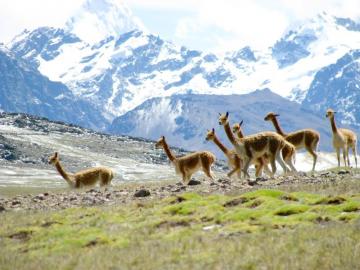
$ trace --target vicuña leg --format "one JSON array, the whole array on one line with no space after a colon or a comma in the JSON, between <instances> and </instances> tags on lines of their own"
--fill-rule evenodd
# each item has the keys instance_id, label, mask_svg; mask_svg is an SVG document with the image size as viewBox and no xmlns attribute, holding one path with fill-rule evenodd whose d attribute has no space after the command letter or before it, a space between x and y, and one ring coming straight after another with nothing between
<instances>
[{"instance_id":1,"label":"vicu\u00f1a leg","mask_svg":"<svg viewBox=\"0 0 360 270\"><path fill-rule=\"evenodd\" d=\"M264 159L262 158L258 158L257 161L258 162L255 166L255 176L257 177L261 177L263 171L264 165Z\"/></svg>"},{"instance_id":2,"label":"vicu\u00f1a leg","mask_svg":"<svg viewBox=\"0 0 360 270\"><path fill-rule=\"evenodd\" d=\"M338 167L340 167L340 149L338 148L336 148L336 152L338 164Z\"/></svg>"},{"instance_id":3,"label":"vicu\u00f1a leg","mask_svg":"<svg viewBox=\"0 0 360 270\"><path fill-rule=\"evenodd\" d=\"M312 172L316 171L315 170L315 168L317 161L317 160L318 154L317 156L316 151L318 144L319 140L318 139L315 141L310 141L312 140L308 137L306 137L305 140L305 147L309 154L313 156L313 163Z\"/></svg>"},{"instance_id":4,"label":"vicu\u00f1a leg","mask_svg":"<svg viewBox=\"0 0 360 270\"><path fill-rule=\"evenodd\" d=\"M290 158L286 160L285 159L285 163L290 167L291 171L291 172L296 173L297 171L292 162L291 158Z\"/></svg>"},{"instance_id":5,"label":"vicu\u00f1a leg","mask_svg":"<svg viewBox=\"0 0 360 270\"><path fill-rule=\"evenodd\" d=\"M202 158L201 161L202 165L202 169L206 176L208 176L211 180L215 180L214 179L211 173L211 164L208 159L204 158Z\"/></svg>"},{"instance_id":6,"label":"vicu\u00f1a leg","mask_svg":"<svg viewBox=\"0 0 360 270\"><path fill-rule=\"evenodd\" d=\"M101 188L103 186L109 185L109 184L111 180L111 175L110 175L107 173L101 173L99 177L100 177L100 184Z\"/></svg>"},{"instance_id":7,"label":"vicu\u00f1a leg","mask_svg":"<svg viewBox=\"0 0 360 270\"><path fill-rule=\"evenodd\" d=\"M349 156L350 148L349 145L346 149L346 153L347 161L349 168L351 165L350 159Z\"/></svg>"},{"instance_id":8,"label":"vicu\u00f1a leg","mask_svg":"<svg viewBox=\"0 0 360 270\"><path fill-rule=\"evenodd\" d=\"M236 172L239 171L240 168L236 167L230 171L227 175L229 178Z\"/></svg>"},{"instance_id":9,"label":"vicu\u00f1a leg","mask_svg":"<svg viewBox=\"0 0 360 270\"><path fill-rule=\"evenodd\" d=\"M343 150L343 154L344 166L347 167L347 163L346 156L347 156L346 151L346 147L344 147Z\"/></svg>"},{"instance_id":10,"label":"vicu\u00f1a leg","mask_svg":"<svg viewBox=\"0 0 360 270\"><path fill-rule=\"evenodd\" d=\"M268 166L268 164L265 164L264 167L264 171L266 175L270 176L271 174L271 172Z\"/></svg>"},{"instance_id":11,"label":"vicu\u00f1a leg","mask_svg":"<svg viewBox=\"0 0 360 270\"><path fill-rule=\"evenodd\" d=\"M244 166L243 171L245 179L247 177L249 180L250 176L248 173L248 169L251 163L252 159L250 157L249 159L245 159L243 160L244 162Z\"/></svg>"},{"instance_id":12,"label":"vicu\u00f1a leg","mask_svg":"<svg viewBox=\"0 0 360 270\"><path fill-rule=\"evenodd\" d=\"M277 151L275 155L275 157L278 163L279 163L283 170L284 174L285 174L289 171L284 162L281 156L281 151Z\"/></svg>"},{"instance_id":13,"label":"vicu\u00f1a leg","mask_svg":"<svg viewBox=\"0 0 360 270\"><path fill-rule=\"evenodd\" d=\"M241 168L240 166L237 170L237 177L240 179L242 179Z\"/></svg>"},{"instance_id":14,"label":"vicu\u00f1a leg","mask_svg":"<svg viewBox=\"0 0 360 270\"><path fill-rule=\"evenodd\" d=\"M313 158L313 164L312 171L316 170L315 169L316 164L317 162L317 158L318 156L314 150L310 147L306 147L306 149L308 152Z\"/></svg>"},{"instance_id":15,"label":"vicu\u00f1a leg","mask_svg":"<svg viewBox=\"0 0 360 270\"><path fill-rule=\"evenodd\" d=\"M352 149L353 154L354 156L356 169L357 167L357 155L356 146L353 146Z\"/></svg>"},{"instance_id":16,"label":"vicu\u00f1a leg","mask_svg":"<svg viewBox=\"0 0 360 270\"><path fill-rule=\"evenodd\" d=\"M272 170L273 171L271 171L269 176L272 177L275 175L277 169L276 166L275 160L275 156L270 156L269 158Z\"/></svg>"}]
</instances>

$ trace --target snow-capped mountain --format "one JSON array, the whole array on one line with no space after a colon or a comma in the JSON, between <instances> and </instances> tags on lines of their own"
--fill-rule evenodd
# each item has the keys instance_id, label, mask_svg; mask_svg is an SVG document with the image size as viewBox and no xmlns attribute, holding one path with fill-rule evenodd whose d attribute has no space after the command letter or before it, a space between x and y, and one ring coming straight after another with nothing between
<instances>
[{"instance_id":1,"label":"snow-capped mountain","mask_svg":"<svg viewBox=\"0 0 360 270\"><path fill-rule=\"evenodd\" d=\"M37 69L23 59L19 59L6 49L0 47L0 111L11 112L23 112L46 117L55 120L59 120L83 125L88 127L97 128L100 123L104 121L100 114L93 110L86 101L77 99L65 85L59 82L55 82L51 81L40 73Z\"/></svg>"},{"instance_id":2,"label":"snow-capped mountain","mask_svg":"<svg viewBox=\"0 0 360 270\"><path fill-rule=\"evenodd\" d=\"M95 44L111 36L115 38L118 38L120 34L132 31L133 30L145 30L145 28L140 20L133 15L129 8L127 8L120 0L86 0L82 6L66 23L65 30L74 34L84 41L90 44Z\"/></svg>"},{"instance_id":3,"label":"snow-capped mountain","mask_svg":"<svg viewBox=\"0 0 360 270\"><path fill-rule=\"evenodd\" d=\"M231 124L244 120L243 129L245 134L251 134L267 130L274 130L272 123L264 121L264 116L270 111L275 111L280 114L279 120L284 130L289 132L295 130L305 128L313 128L317 130L321 133L321 137L320 150L328 150L332 147L330 141L331 135L331 131L325 118L317 116L308 110L302 109L298 103L290 101L274 93L267 89L257 91L244 95L195 95L191 94L183 95L174 95L170 97L156 98L148 100L133 110L115 119L109 129L110 133L131 135L137 137L142 137L157 140L160 136L165 135L171 145L180 146L190 150L207 149L219 154L220 152L217 147L211 142L205 143L206 130L214 128L221 141L230 146L222 126L218 125L218 113L223 113L225 109L230 112L230 118Z\"/></svg>"},{"instance_id":4,"label":"snow-capped mountain","mask_svg":"<svg viewBox=\"0 0 360 270\"><path fill-rule=\"evenodd\" d=\"M360 127L360 50L353 50L348 53L339 59L337 62L322 69L317 73L309 89L307 96L303 103L304 108L309 108L325 116L325 113L328 108L332 108L338 112L337 117L338 119L342 120L342 124L349 124Z\"/></svg>"},{"instance_id":5,"label":"snow-capped mountain","mask_svg":"<svg viewBox=\"0 0 360 270\"><path fill-rule=\"evenodd\" d=\"M334 63L353 48L360 48L360 33L357 23L349 19L339 18L324 13L288 32L271 48L265 51L254 51L249 47L219 55L192 50L172 43L138 29L143 27L123 4L109 0L87 0L76 16L72 17L63 29L57 29L45 27L21 34L9 44L10 49L19 57L23 57L37 65L40 72L54 81L61 81L78 97L91 103L109 123L115 118L137 107L150 98L170 96L176 94L204 94L227 95L249 93L259 88L267 88L284 97L300 102L304 99L316 73L322 68ZM87 37L85 33L94 33L94 39ZM132 28L137 29L124 33Z\"/></svg>"},{"instance_id":6,"label":"snow-capped mountain","mask_svg":"<svg viewBox=\"0 0 360 270\"><path fill-rule=\"evenodd\" d=\"M229 110L250 123L248 133L271 129L261 118L269 111L281 112L285 129L290 130L307 127L318 129L322 134L322 149L330 148L328 123L322 117L323 110L329 106L341 111L339 119L353 125L358 121L356 98L347 103L348 96L356 97L358 74L357 61L352 50L360 48L360 24L348 18L340 18L324 13L291 29L270 48L264 51L255 51L247 46L236 51L219 54L194 50L169 42L145 31L142 25L123 4L113 0L87 0L78 12L60 29L45 27L23 32L7 46L16 57L32 64L42 75L66 85L71 101L89 105L80 108L81 113L89 114L92 128L154 139L163 134L167 135L170 143L196 150L203 140L204 132L216 119L214 112ZM267 94L262 96L257 93L254 98L244 98L243 94L249 94L256 90L267 88L286 99ZM348 63L353 73L341 73L340 70L347 70ZM313 115L306 110L316 110L320 116ZM305 111L301 111L299 103L303 103ZM328 87L332 92L322 89L322 85ZM339 90L347 88L346 94ZM74 112L73 119L79 117Z\"/></svg>"}]
</instances>

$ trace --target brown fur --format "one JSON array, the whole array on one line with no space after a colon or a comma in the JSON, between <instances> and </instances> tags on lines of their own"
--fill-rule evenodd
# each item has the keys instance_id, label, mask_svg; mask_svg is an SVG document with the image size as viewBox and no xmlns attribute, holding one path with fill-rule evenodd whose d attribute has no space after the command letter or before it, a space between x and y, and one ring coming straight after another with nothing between
<instances>
[{"instance_id":1,"label":"brown fur","mask_svg":"<svg viewBox=\"0 0 360 270\"><path fill-rule=\"evenodd\" d=\"M296 152L296 148L290 143L286 141L285 140L285 144L281 151L283 159L288 166L290 167L292 172L296 172L296 170L293 164L295 161ZM256 176L256 177L260 176L264 166L266 174L269 174L269 170L267 164L269 164L269 158L266 154L264 156L255 160ZM238 138L242 138L245 136L244 135L241 128L242 121L241 123L237 123L233 125L232 130L237 136Z\"/></svg>"},{"instance_id":2,"label":"brown fur","mask_svg":"<svg viewBox=\"0 0 360 270\"><path fill-rule=\"evenodd\" d=\"M186 185L188 184L191 178L192 174L196 172L201 169L209 178L213 180L213 177L211 173L211 165L215 162L216 158L214 154L210 152L206 151L202 151L196 152L180 157L175 157L175 156L170 149L166 141L164 136L162 136L155 145L156 148L163 148L168 157L175 167L176 174L181 174L183 183Z\"/></svg>"},{"instance_id":3,"label":"brown fur","mask_svg":"<svg viewBox=\"0 0 360 270\"><path fill-rule=\"evenodd\" d=\"M228 177L230 177L235 173L237 173L238 178L241 178L241 172L242 162L241 158L237 155L234 149L229 149L222 144L216 135L214 129L211 129L213 130L207 132L206 139L207 141L211 140L212 141L222 150L226 157L227 157L228 161L229 168L233 169L228 173Z\"/></svg>"},{"instance_id":4,"label":"brown fur","mask_svg":"<svg viewBox=\"0 0 360 270\"><path fill-rule=\"evenodd\" d=\"M281 149L284 147L285 141L282 137L274 132L265 132L259 133L252 135L239 139L235 138L231 130L228 119L228 113L222 114L219 118L219 124L224 126L225 131L229 139L234 146L237 153L244 161L244 168L243 170L245 175L249 176L247 171L249 166L254 159L261 157L266 153L269 157L272 168L272 175L274 175L276 171L276 167L275 160L277 160L282 167L285 174L288 170L280 154Z\"/></svg>"},{"instance_id":5,"label":"brown fur","mask_svg":"<svg viewBox=\"0 0 360 270\"><path fill-rule=\"evenodd\" d=\"M271 112L265 116L264 120L272 122L278 134L282 135L288 142L295 146L296 149L300 149L305 148L313 157L313 164L312 171L314 171L316 166L317 158L316 150L320 139L320 134L316 131L312 129L304 129L300 130L287 134L282 130L277 119L279 115Z\"/></svg>"},{"instance_id":6,"label":"brown fur","mask_svg":"<svg viewBox=\"0 0 360 270\"><path fill-rule=\"evenodd\" d=\"M69 174L65 171L60 163L59 156L57 152L55 152L54 155L49 158L49 164L53 164L56 168L61 176L66 180L70 187L75 188L79 188L87 186L92 186L99 182L101 186L109 185L113 177L113 173L111 169L104 167L97 167L84 170L78 172L74 174Z\"/></svg>"},{"instance_id":7,"label":"brown fur","mask_svg":"<svg viewBox=\"0 0 360 270\"><path fill-rule=\"evenodd\" d=\"M343 153L343 157L345 166L349 166L350 168L349 149L351 148L353 152L356 168L357 166L357 137L355 133L349 129L337 128L335 120L335 114L336 112L331 109L328 109L326 115L327 118L329 118L332 130L333 138L333 146L335 149L337 155L338 165L339 167L340 165L340 150L342 149Z\"/></svg>"},{"instance_id":8,"label":"brown fur","mask_svg":"<svg viewBox=\"0 0 360 270\"><path fill-rule=\"evenodd\" d=\"M262 174L263 169L265 169L265 173L268 175L271 175L271 173L268 167L269 159L267 155L266 154L262 157L260 157L254 160L253 162L255 166L255 175L256 177L260 177ZM242 122L238 123L235 123L232 128L233 133L235 133L238 139L239 138L240 139L245 137L243 133L241 128ZM250 153L249 149L247 150L248 154Z\"/></svg>"}]
</instances>

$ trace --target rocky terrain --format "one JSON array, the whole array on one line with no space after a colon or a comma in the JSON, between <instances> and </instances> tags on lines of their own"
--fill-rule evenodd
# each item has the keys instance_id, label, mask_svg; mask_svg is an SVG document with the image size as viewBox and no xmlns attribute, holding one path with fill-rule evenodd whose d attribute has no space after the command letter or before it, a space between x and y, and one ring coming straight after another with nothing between
<instances>
[{"instance_id":1,"label":"rocky terrain","mask_svg":"<svg viewBox=\"0 0 360 270\"><path fill-rule=\"evenodd\" d=\"M270 178L263 177L248 181L244 180L224 178L219 178L214 181L210 181L205 179L197 180L191 180L188 186L184 186L181 182L169 181L146 183L124 183L120 185L103 188L92 188L77 190L55 191L51 191L34 194L28 194L13 196L0 197L0 212L5 211L32 210L52 210L83 206L97 206L101 205L108 206L126 204L134 202L140 203L144 201L153 200L159 200L173 196L177 196L183 193L193 192L206 195L215 194L223 194L230 195L239 194L253 190L260 189L267 189L282 188L296 190L297 185L328 186L330 185L347 186L350 181L360 181L360 171L339 170L337 171L329 171L313 174L298 173L298 175L286 176L278 176L275 178Z\"/></svg>"},{"instance_id":2,"label":"rocky terrain","mask_svg":"<svg viewBox=\"0 0 360 270\"><path fill-rule=\"evenodd\" d=\"M125 136L112 136L96 132L73 125L68 125L61 122L54 122L43 118L22 114L11 114L1 113L0 118L0 169L1 173L0 180L0 194L7 194L23 190L34 189L47 190L67 188L67 184L58 174L54 167L48 164L48 159L55 151L59 152L62 164L67 171L73 172L90 167L102 165L113 169L115 176L112 183L116 185L123 182L130 182L139 181L146 182L178 179L166 156L162 150L155 149L153 141ZM224 168L224 164L220 159L214 170L221 172ZM176 155L183 155L187 151L177 148L172 148Z\"/></svg>"},{"instance_id":3,"label":"rocky terrain","mask_svg":"<svg viewBox=\"0 0 360 270\"><path fill-rule=\"evenodd\" d=\"M320 172L313 175L301 172L295 176L278 176L273 179L262 178L249 181L234 178L230 179L226 177L227 168L220 155L214 169L215 181L211 182L200 173L194 175L191 185L183 186L162 150L156 150L152 141L124 136L113 136L99 133L73 125L50 121L46 119L24 114L11 114L1 113L0 118L0 173L0 209L4 210L57 209L79 206L104 205L111 205L139 200L159 199L184 192L195 192L207 194L220 193L235 193L244 192L254 188L267 188L300 183L304 184L329 183L345 181L350 176L355 179L360 178L357 173L344 170L337 172ZM66 170L73 172L89 167L100 165L108 166L114 170L115 176L111 186L106 188L92 188L76 190L70 190L66 183L52 166L48 164L48 158L55 151L59 152L62 163ZM172 148L178 156L187 153L182 149Z\"/></svg>"}]
</instances>

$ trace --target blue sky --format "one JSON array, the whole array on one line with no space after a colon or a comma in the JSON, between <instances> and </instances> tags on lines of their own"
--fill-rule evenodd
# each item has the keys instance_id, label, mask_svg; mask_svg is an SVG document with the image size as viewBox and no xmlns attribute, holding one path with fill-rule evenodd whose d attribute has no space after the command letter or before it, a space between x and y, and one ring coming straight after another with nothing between
<instances>
[{"instance_id":1,"label":"blue sky","mask_svg":"<svg viewBox=\"0 0 360 270\"><path fill-rule=\"evenodd\" d=\"M249 45L256 49L260 49L270 46L291 26L306 19L310 18L323 11L345 17L360 19L360 0L271 0L195 0L112 0L126 3L132 11L143 23L149 31L175 43L196 49L221 51L234 49ZM84 0L0 0L0 42L6 42L25 28L32 29L41 26L61 26L75 9L79 7Z\"/></svg>"}]
</instances>

